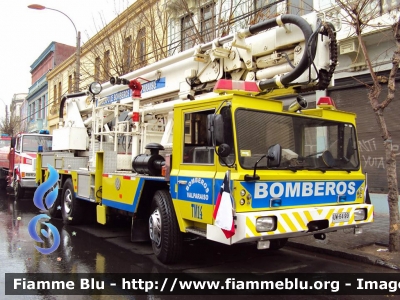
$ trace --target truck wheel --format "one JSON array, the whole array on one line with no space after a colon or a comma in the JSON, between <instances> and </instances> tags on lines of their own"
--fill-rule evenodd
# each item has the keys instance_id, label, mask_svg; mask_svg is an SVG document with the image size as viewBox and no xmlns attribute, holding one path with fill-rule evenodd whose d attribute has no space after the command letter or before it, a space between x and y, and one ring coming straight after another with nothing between
<instances>
[{"instance_id":1,"label":"truck wheel","mask_svg":"<svg viewBox=\"0 0 400 300\"><path fill-rule=\"evenodd\" d=\"M14 189L14 195L16 200L23 198L25 192L24 187L23 189L17 179L17 177L14 177L13 187Z\"/></svg>"},{"instance_id":2,"label":"truck wheel","mask_svg":"<svg viewBox=\"0 0 400 300\"><path fill-rule=\"evenodd\" d=\"M63 189L61 203L62 217L65 224L70 225L82 223L81 222L83 218L83 214L82 203L78 200L75 197L74 191L71 179L69 177L63 185Z\"/></svg>"},{"instance_id":3,"label":"truck wheel","mask_svg":"<svg viewBox=\"0 0 400 300\"><path fill-rule=\"evenodd\" d=\"M48 211L49 215L53 218L60 218L62 216L61 209L61 199L60 190L56 200L51 207L48 207Z\"/></svg>"},{"instance_id":4,"label":"truck wheel","mask_svg":"<svg viewBox=\"0 0 400 300\"><path fill-rule=\"evenodd\" d=\"M0 189L6 189L7 185L7 183L6 179L0 179Z\"/></svg>"},{"instance_id":5,"label":"truck wheel","mask_svg":"<svg viewBox=\"0 0 400 300\"><path fill-rule=\"evenodd\" d=\"M181 257L183 250L183 243L182 234L180 231L170 195L166 190L159 190L154 194L151 209L151 214L149 220L149 233L154 253L161 262L165 264L170 264L176 262Z\"/></svg>"},{"instance_id":6,"label":"truck wheel","mask_svg":"<svg viewBox=\"0 0 400 300\"><path fill-rule=\"evenodd\" d=\"M282 238L280 239L276 239L270 240L270 245L269 250L278 250L282 248L287 244L285 243L289 240L286 238Z\"/></svg>"}]
</instances>

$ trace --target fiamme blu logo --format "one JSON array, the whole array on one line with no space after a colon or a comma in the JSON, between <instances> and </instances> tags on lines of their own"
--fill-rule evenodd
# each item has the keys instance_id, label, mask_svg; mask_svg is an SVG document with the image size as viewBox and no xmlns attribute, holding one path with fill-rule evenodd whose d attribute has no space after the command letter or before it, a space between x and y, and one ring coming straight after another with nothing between
<instances>
[{"instance_id":1,"label":"fiamme blu logo","mask_svg":"<svg viewBox=\"0 0 400 300\"><path fill-rule=\"evenodd\" d=\"M40 233L53 244L48 248L42 248L35 245L35 247L40 253L45 254L49 254L55 251L59 247L60 243L60 235L58 229L53 225L44 221L40 221L43 219L49 220L51 218L45 214L39 214L31 219L28 225L28 229L29 233L33 240L40 243L44 243L44 242L37 232L37 228L39 223L47 227L47 230L43 229L44 228L40 229ZM57 198L58 192L58 173L52 166L48 164L49 176L47 180L40 185L36 190L34 194L33 201L36 207L41 210L46 210L52 206L55 202Z\"/></svg>"}]
</instances>

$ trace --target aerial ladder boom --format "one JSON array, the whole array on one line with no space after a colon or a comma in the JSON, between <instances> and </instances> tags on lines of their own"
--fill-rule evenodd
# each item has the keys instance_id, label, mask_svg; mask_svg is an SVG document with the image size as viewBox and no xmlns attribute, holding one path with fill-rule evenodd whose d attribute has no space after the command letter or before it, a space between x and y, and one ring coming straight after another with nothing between
<instances>
[{"instance_id":1,"label":"aerial ladder boom","mask_svg":"<svg viewBox=\"0 0 400 300\"><path fill-rule=\"evenodd\" d=\"M266 93L270 97L275 94L287 94L326 88L329 84L337 59L335 34L331 25L320 20L315 12L304 17L293 15L284 15L251 26L235 33L195 47L122 76L120 80L127 82L139 78L143 86L141 98L143 104L148 99L155 99L150 101L175 98L177 93L181 99L187 99L188 94L195 96L209 92L217 80L223 78L238 80L256 81L260 92ZM116 81L104 84L100 97L112 95L126 88L115 85ZM157 81L161 82L163 77L166 82L162 88L153 89ZM279 89L284 89L284 92L275 92Z\"/></svg>"},{"instance_id":2,"label":"aerial ladder boom","mask_svg":"<svg viewBox=\"0 0 400 300\"><path fill-rule=\"evenodd\" d=\"M208 43L200 45L154 63L120 77L111 78L110 82L104 83L96 101L87 96L84 91L77 94L62 99L60 107L60 127L77 127L92 128L94 134L91 138L93 144L96 135L102 135L104 140L114 142L114 150L117 151L117 135L132 135L132 157L143 151L146 143L139 144L140 134L145 141L146 133L140 127L138 121L139 116L164 115L164 127L172 128L173 120L169 114L175 104L180 102L213 97L219 92L216 82L221 79L230 79L227 83L239 90L244 90L243 85L250 82L251 89L243 92L266 98L292 95L304 92L325 89L329 86L337 60L335 32L333 26L319 19L316 12L302 17L295 15L284 15L256 24L227 36L216 39ZM169 130L163 130L162 136L158 141L168 148L172 145ZM124 120L118 120L122 111L129 111ZM54 145L56 150L66 150L65 147L58 147L57 137ZM64 121L64 103L66 104L67 112ZM122 124L128 120L132 120L132 124ZM114 131L108 124L114 122Z\"/></svg>"}]
</instances>

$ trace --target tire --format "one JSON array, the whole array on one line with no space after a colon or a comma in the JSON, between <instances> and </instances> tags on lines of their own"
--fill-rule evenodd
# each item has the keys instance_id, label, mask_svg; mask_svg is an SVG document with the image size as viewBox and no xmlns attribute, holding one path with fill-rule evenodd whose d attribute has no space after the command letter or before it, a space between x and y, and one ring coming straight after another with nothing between
<instances>
[{"instance_id":1,"label":"tire","mask_svg":"<svg viewBox=\"0 0 400 300\"><path fill-rule=\"evenodd\" d=\"M0 189L5 190L7 186L7 182L6 179L0 179Z\"/></svg>"},{"instance_id":2,"label":"tire","mask_svg":"<svg viewBox=\"0 0 400 300\"><path fill-rule=\"evenodd\" d=\"M61 197L62 195L59 190L59 192L56 200L51 207L48 207L48 213L50 217L55 218L60 218L62 215L62 209L58 209L61 207Z\"/></svg>"},{"instance_id":3,"label":"tire","mask_svg":"<svg viewBox=\"0 0 400 300\"><path fill-rule=\"evenodd\" d=\"M62 216L64 224L70 225L74 225L79 224L83 221L84 211L82 208L82 202L76 199L71 179L69 177L65 182L63 186L61 205Z\"/></svg>"},{"instance_id":4,"label":"tire","mask_svg":"<svg viewBox=\"0 0 400 300\"><path fill-rule=\"evenodd\" d=\"M15 175L14 180L13 186L14 190L14 195L16 200L22 199L23 198L25 193L25 189L21 187L21 186Z\"/></svg>"},{"instance_id":5,"label":"tire","mask_svg":"<svg viewBox=\"0 0 400 300\"><path fill-rule=\"evenodd\" d=\"M270 245L269 250L278 250L284 247L286 244L288 240L287 238L283 238L279 239L276 239L270 240Z\"/></svg>"},{"instance_id":6,"label":"tire","mask_svg":"<svg viewBox=\"0 0 400 300\"><path fill-rule=\"evenodd\" d=\"M177 260L181 258L183 251L183 241L182 234L180 231L170 194L165 190L159 190L154 194L151 207L151 213L149 219L149 233L152 244L153 251L158 260L165 264L171 264L177 262Z\"/></svg>"}]
</instances>

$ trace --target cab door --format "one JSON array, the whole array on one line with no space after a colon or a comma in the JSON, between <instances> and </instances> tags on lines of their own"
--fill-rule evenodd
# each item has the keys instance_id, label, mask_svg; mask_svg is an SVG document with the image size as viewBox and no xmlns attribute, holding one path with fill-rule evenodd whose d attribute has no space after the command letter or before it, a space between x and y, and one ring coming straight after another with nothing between
<instances>
[{"instance_id":1,"label":"cab door","mask_svg":"<svg viewBox=\"0 0 400 300\"><path fill-rule=\"evenodd\" d=\"M212 224L212 219L213 207L215 200L213 199L216 168L216 155L213 147L208 145L207 138L207 115L214 114L215 109L200 108L196 110L182 110L180 123L183 129L181 133L182 138L181 151L177 152L180 157L173 157L174 160L179 160L179 164L175 161L175 164L178 168L175 186L176 198L174 202L182 219L188 221L192 221ZM175 119L175 126L178 125Z\"/></svg>"}]
</instances>

